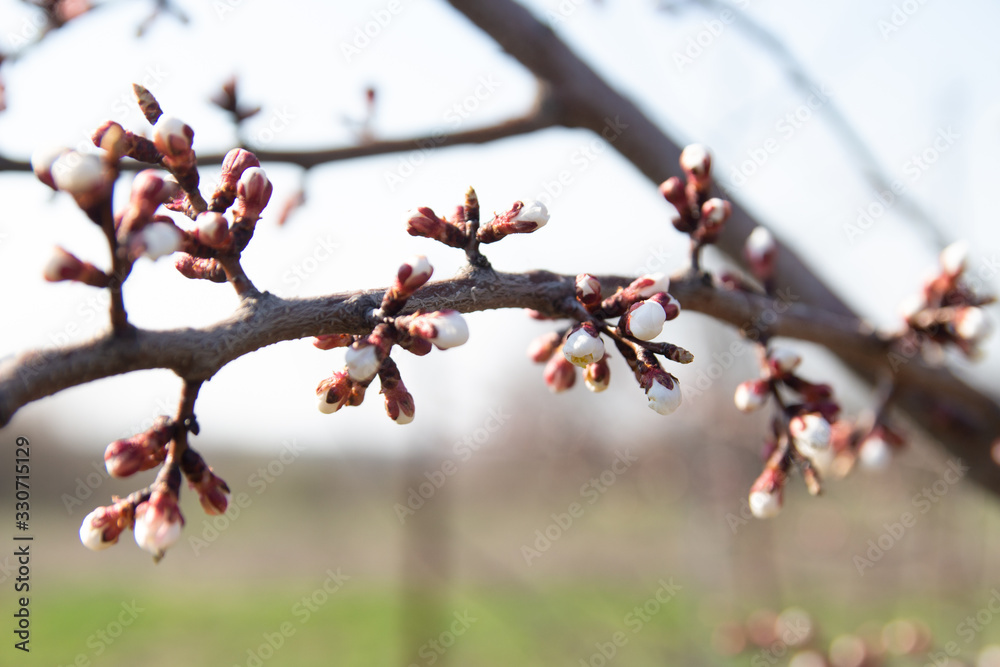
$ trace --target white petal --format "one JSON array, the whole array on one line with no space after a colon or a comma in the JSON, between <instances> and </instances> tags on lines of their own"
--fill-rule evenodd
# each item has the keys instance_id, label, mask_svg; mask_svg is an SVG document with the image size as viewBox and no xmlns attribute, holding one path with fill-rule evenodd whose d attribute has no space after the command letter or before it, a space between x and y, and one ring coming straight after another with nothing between
<instances>
[{"instance_id":1,"label":"white petal","mask_svg":"<svg viewBox=\"0 0 1000 667\"><path fill-rule=\"evenodd\" d=\"M781 501L778 493L769 493L765 491L755 491L749 495L749 505L752 513L756 518L763 519L773 518L779 514L781 509Z\"/></svg>"},{"instance_id":2,"label":"white petal","mask_svg":"<svg viewBox=\"0 0 1000 667\"><path fill-rule=\"evenodd\" d=\"M666 319L666 315L662 306L654 301L644 301L628 313L628 323L629 329L636 338L646 341L654 340L661 332Z\"/></svg>"},{"instance_id":3,"label":"white petal","mask_svg":"<svg viewBox=\"0 0 1000 667\"><path fill-rule=\"evenodd\" d=\"M354 380L360 382L366 381L374 377L381 365L377 357L377 352L375 347L371 345L366 345L358 348L352 347L348 348L346 354L346 360L348 375Z\"/></svg>"}]
</instances>

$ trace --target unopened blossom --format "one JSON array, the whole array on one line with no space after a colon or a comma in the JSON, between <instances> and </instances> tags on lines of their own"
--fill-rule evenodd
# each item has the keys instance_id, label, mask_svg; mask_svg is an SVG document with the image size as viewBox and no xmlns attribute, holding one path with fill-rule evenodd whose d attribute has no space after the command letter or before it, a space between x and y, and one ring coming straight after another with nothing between
<instances>
[{"instance_id":1,"label":"unopened blossom","mask_svg":"<svg viewBox=\"0 0 1000 667\"><path fill-rule=\"evenodd\" d=\"M160 416L152 427L145 431L129 438L117 440L109 444L104 455L106 468L111 476L118 478L126 477L141 471L150 469L162 462L166 454L166 445L173 439L175 431L174 425L168 417Z\"/></svg>"},{"instance_id":2,"label":"unopened blossom","mask_svg":"<svg viewBox=\"0 0 1000 667\"><path fill-rule=\"evenodd\" d=\"M702 205L701 214L701 223L703 239L707 241L713 241L731 216L732 210L730 202L719 198L711 198Z\"/></svg>"},{"instance_id":3,"label":"unopened blossom","mask_svg":"<svg viewBox=\"0 0 1000 667\"><path fill-rule=\"evenodd\" d=\"M891 462L893 454L892 447L885 438L876 433L871 433L860 445L858 451L858 459L862 467L869 470L878 471L886 469Z\"/></svg>"},{"instance_id":4,"label":"unopened blossom","mask_svg":"<svg viewBox=\"0 0 1000 667\"><path fill-rule=\"evenodd\" d=\"M233 211L234 219L256 221L268 203L273 191L273 187L264 170L259 167L248 167L242 174L237 183L237 196Z\"/></svg>"},{"instance_id":5,"label":"unopened blossom","mask_svg":"<svg viewBox=\"0 0 1000 667\"><path fill-rule=\"evenodd\" d=\"M646 389L646 394L649 408L662 415L668 415L674 412L681 405L682 397L679 385L675 377L665 373L657 374Z\"/></svg>"},{"instance_id":6,"label":"unopened blossom","mask_svg":"<svg viewBox=\"0 0 1000 667\"><path fill-rule=\"evenodd\" d=\"M595 327L588 322L571 333L567 338L563 346L563 353L566 359L575 365L582 368L601 359L604 355L604 345L599 333Z\"/></svg>"},{"instance_id":7,"label":"unopened blossom","mask_svg":"<svg viewBox=\"0 0 1000 667\"><path fill-rule=\"evenodd\" d=\"M232 239L229 223L223 214L211 211L199 213L195 221L196 227L194 235L198 241L210 247L219 249L227 247Z\"/></svg>"},{"instance_id":8,"label":"unopened blossom","mask_svg":"<svg viewBox=\"0 0 1000 667\"><path fill-rule=\"evenodd\" d=\"M558 332L553 331L542 335L536 338L529 344L527 352L529 358L536 363L542 363L548 361L559 347L561 345L562 337Z\"/></svg>"},{"instance_id":9,"label":"unopened blossom","mask_svg":"<svg viewBox=\"0 0 1000 667\"><path fill-rule=\"evenodd\" d=\"M428 340L440 349L446 349L462 345L469 340L469 329L462 315L454 310L442 310L413 316L408 325L409 334Z\"/></svg>"},{"instance_id":10,"label":"unopened blossom","mask_svg":"<svg viewBox=\"0 0 1000 667\"><path fill-rule=\"evenodd\" d=\"M223 161L219 189L228 197L233 199L236 195L238 182L246 170L253 167L260 167L260 161L253 152L240 148L234 148L227 153Z\"/></svg>"},{"instance_id":11,"label":"unopened blossom","mask_svg":"<svg viewBox=\"0 0 1000 667\"><path fill-rule=\"evenodd\" d=\"M956 276L960 274L965 270L969 251L969 247L967 242L961 240L953 243L946 247L940 254L940 260L943 270L950 276Z\"/></svg>"},{"instance_id":12,"label":"unopened blossom","mask_svg":"<svg viewBox=\"0 0 1000 667\"><path fill-rule=\"evenodd\" d=\"M789 430L795 442L796 447L803 455L810 457L819 452L829 451L832 433L830 424L823 416L813 413L794 416L789 423Z\"/></svg>"},{"instance_id":13,"label":"unopened blossom","mask_svg":"<svg viewBox=\"0 0 1000 667\"><path fill-rule=\"evenodd\" d=\"M381 364L376 346L364 343L360 343L348 348L345 359L348 374L352 380L359 382L366 382L375 376Z\"/></svg>"},{"instance_id":14,"label":"unopened blossom","mask_svg":"<svg viewBox=\"0 0 1000 667\"><path fill-rule=\"evenodd\" d=\"M116 544L122 531L127 527L122 507L117 504L104 507L99 507L87 515L82 522L79 532L81 543L89 549L96 551L102 550Z\"/></svg>"},{"instance_id":15,"label":"unopened blossom","mask_svg":"<svg viewBox=\"0 0 1000 667\"><path fill-rule=\"evenodd\" d=\"M175 493L169 490L156 488L147 501L140 503L135 510L134 536L138 546L158 558L179 539L185 521L180 511Z\"/></svg>"},{"instance_id":16,"label":"unopened blossom","mask_svg":"<svg viewBox=\"0 0 1000 667\"><path fill-rule=\"evenodd\" d=\"M768 356L768 360L771 366L780 373L789 373L796 369L800 364L802 360L799 354L787 348L777 347L769 349Z\"/></svg>"},{"instance_id":17,"label":"unopened blossom","mask_svg":"<svg viewBox=\"0 0 1000 667\"><path fill-rule=\"evenodd\" d=\"M680 165L688 177L692 180L701 188L707 185L710 174L712 161L711 156L707 148L701 144L691 144L684 148L680 157Z\"/></svg>"},{"instance_id":18,"label":"unopened blossom","mask_svg":"<svg viewBox=\"0 0 1000 667\"><path fill-rule=\"evenodd\" d=\"M325 350L349 346L353 340L353 336L349 334L323 334L315 337L313 343L314 346L320 349Z\"/></svg>"},{"instance_id":19,"label":"unopened blossom","mask_svg":"<svg viewBox=\"0 0 1000 667\"><path fill-rule=\"evenodd\" d=\"M325 414L330 414L336 412L350 401L355 384L345 370L335 372L331 377L325 379L319 383L316 392L319 410Z\"/></svg>"},{"instance_id":20,"label":"unopened blossom","mask_svg":"<svg viewBox=\"0 0 1000 667\"><path fill-rule=\"evenodd\" d=\"M102 159L96 155L80 153L75 151L68 151L63 153L52 163L51 172L52 178L57 189L64 191L78 198L94 195L103 191L107 185L107 174Z\"/></svg>"},{"instance_id":21,"label":"unopened blossom","mask_svg":"<svg viewBox=\"0 0 1000 667\"><path fill-rule=\"evenodd\" d=\"M168 115L161 115L153 127L153 142L156 147L164 156L164 163L173 169L191 167L194 161L194 155L192 148L194 132L192 128L178 118Z\"/></svg>"},{"instance_id":22,"label":"unopened blossom","mask_svg":"<svg viewBox=\"0 0 1000 667\"><path fill-rule=\"evenodd\" d=\"M202 509L209 515L220 515L224 513L228 506L229 495L231 492L226 482L214 474L209 468L207 472L197 483L192 482L192 486L197 491Z\"/></svg>"},{"instance_id":23,"label":"unopened blossom","mask_svg":"<svg viewBox=\"0 0 1000 667\"><path fill-rule=\"evenodd\" d=\"M786 477L782 471L775 468L769 467L764 470L751 487L748 500L751 512L756 518L763 519L773 518L779 514L783 503L783 489Z\"/></svg>"},{"instance_id":24,"label":"unopened blossom","mask_svg":"<svg viewBox=\"0 0 1000 667\"><path fill-rule=\"evenodd\" d=\"M57 282L71 280L98 287L106 287L111 279L105 273L92 264L84 262L57 245L50 258L43 268L43 276L46 281Z\"/></svg>"},{"instance_id":25,"label":"unopened blossom","mask_svg":"<svg viewBox=\"0 0 1000 667\"><path fill-rule=\"evenodd\" d=\"M546 384L552 392L557 393L567 390L574 385L576 378L576 367L561 354L554 354L549 360L546 365L543 372L543 377Z\"/></svg>"},{"instance_id":26,"label":"unopened blossom","mask_svg":"<svg viewBox=\"0 0 1000 667\"><path fill-rule=\"evenodd\" d=\"M631 284L630 288L634 289L639 297L644 298L649 298L658 293L663 292L669 292L670 280L667 274L660 272L643 275Z\"/></svg>"},{"instance_id":27,"label":"unopened blossom","mask_svg":"<svg viewBox=\"0 0 1000 667\"><path fill-rule=\"evenodd\" d=\"M154 260L180 250L184 239L183 233L176 225L166 222L154 222L145 226L139 233L140 244L142 248L141 254Z\"/></svg>"},{"instance_id":28,"label":"unopened blossom","mask_svg":"<svg viewBox=\"0 0 1000 667\"><path fill-rule=\"evenodd\" d=\"M584 369L584 378L585 384L590 391L597 393L604 391L608 388L610 381L610 369L607 362L607 356L589 365Z\"/></svg>"},{"instance_id":29,"label":"unopened blossom","mask_svg":"<svg viewBox=\"0 0 1000 667\"><path fill-rule=\"evenodd\" d=\"M666 320L666 312L660 304L652 300L645 300L632 305L624 317L623 329L639 340L648 341L652 340L661 333L664 324Z\"/></svg>"},{"instance_id":30,"label":"unopened blossom","mask_svg":"<svg viewBox=\"0 0 1000 667\"><path fill-rule=\"evenodd\" d=\"M768 382L764 380L751 380L740 383L737 388L734 397L734 403L739 410L746 413L752 412L761 408L766 402L770 394L770 386Z\"/></svg>"},{"instance_id":31,"label":"unopened blossom","mask_svg":"<svg viewBox=\"0 0 1000 667\"><path fill-rule=\"evenodd\" d=\"M70 149L62 146L56 147L45 147L34 151L31 156L30 161L32 169L36 177L43 183L53 189L58 189L53 178L52 169L56 161L65 153L69 152Z\"/></svg>"},{"instance_id":32,"label":"unopened blossom","mask_svg":"<svg viewBox=\"0 0 1000 667\"><path fill-rule=\"evenodd\" d=\"M537 201L530 200L525 202L519 201L515 202L511 209L482 224L477 233L477 239L482 243L491 243L499 240L510 234L521 233L530 233L544 226L550 217L544 204Z\"/></svg>"},{"instance_id":33,"label":"unopened blossom","mask_svg":"<svg viewBox=\"0 0 1000 667\"><path fill-rule=\"evenodd\" d=\"M777 256L777 246L773 236L766 228L758 226L749 235L744 246L744 254L752 274L760 281L766 282L772 277Z\"/></svg>"},{"instance_id":34,"label":"unopened blossom","mask_svg":"<svg viewBox=\"0 0 1000 667\"><path fill-rule=\"evenodd\" d=\"M430 207L420 207L407 213L406 230L412 236L422 236L436 240L452 247L461 248L467 246L468 240L465 230L448 221L440 219Z\"/></svg>"},{"instance_id":35,"label":"unopened blossom","mask_svg":"<svg viewBox=\"0 0 1000 667\"><path fill-rule=\"evenodd\" d=\"M145 216L151 215L159 205L171 201L178 193L179 187L175 179L165 179L165 173L154 169L147 169L139 172L135 177L132 184L130 194L130 204L138 209Z\"/></svg>"},{"instance_id":36,"label":"unopened blossom","mask_svg":"<svg viewBox=\"0 0 1000 667\"><path fill-rule=\"evenodd\" d=\"M592 311L600 305L602 299L600 282L593 276L585 273L577 276L575 280L575 292L576 298L588 311Z\"/></svg>"},{"instance_id":37,"label":"unopened blossom","mask_svg":"<svg viewBox=\"0 0 1000 667\"><path fill-rule=\"evenodd\" d=\"M425 256L421 255L416 255L409 258L398 270L396 279L401 289L411 293L423 285L429 280L433 273L433 268Z\"/></svg>"},{"instance_id":38,"label":"unopened blossom","mask_svg":"<svg viewBox=\"0 0 1000 667\"><path fill-rule=\"evenodd\" d=\"M959 338L975 343L982 341L991 331L990 323L981 308L969 306L957 309L952 325L954 332Z\"/></svg>"}]
</instances>

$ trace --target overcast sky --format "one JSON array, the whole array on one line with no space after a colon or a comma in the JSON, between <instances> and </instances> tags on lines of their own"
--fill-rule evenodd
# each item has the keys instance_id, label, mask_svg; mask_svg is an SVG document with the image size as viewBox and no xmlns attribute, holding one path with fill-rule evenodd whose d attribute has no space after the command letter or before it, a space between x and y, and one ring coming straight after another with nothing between
<instances>
[{"instance_id":1,"label":"overcast sky","mask_svg":"<svg viewBox=\"0 0 1000 667\"><path fill-rule=\"evenodd\" d=\"M935 264L936 238L970 240L974 271L985 270L999 249L994 198L1000 138L999 6L983 2L739 0L726 9L692 6L668 11L651 0L553 1L527 3L613 85L626 93L675 138L706 143L715 153L719 180L799 250L846 299L880 326L897 325L896 306ZM194 127L197 152L225 152L236 139L227 117L206 100L234 73L247 102L264 108L246 127L251 144L273 148L313 148L354 142L350 120L363 116L366 85L379 91L375 129L382 138L469 129L520 114L534 99L533 78L442 1L338 2L179 2L192 20L186 25L162 16L140 40L134 33L153 3L117 1L69 25L0 70L9 106L0 116L0 153L25 160L37 146L83 144L95 126L111 118L140 133L149 129L131 98L131 82L146 84L166 110ZM491 145L364 159L314 169L305 179L309 200L284 229L267 223L304 176L296 167L264 165L276 187L271 207L245 255L245 267L257 286L283 296L301 296L386 285L404 258L423 252L444 278L460 265L462 253L404 233L403 215L417 204L447 211L473 184L486 211L506 209L515 199L545 197L552 217L545 229L489 247L488 257L503 271L543 268L570 273L677 271L685 265L684 240L668 223L666 206L653 185L603 143L583 131L552 130ZM530 339L549 328L512 311L470 315L470 344L423 358L394 354L417 404L417 420L404 428L389 421L374 390L362 406L323 416L315 408L314 385L343 363L343 351L318 352L307 341L283 343L230 364L204 388L197 408L205 444L271 449L286 438L397 451L451 442L485 422L494 407L574 413L580 424L606 434L626 423L641 430L665 424L652 410L623 365L613 364L612 390L596 397L578 386L568 395L551 397L523 351ZM55 243L101 266L108 261L103 238L64 195L55 195L27 174L0 174L0 266L6 323L0 332L0 356L33 347L85 340L107 326L106 296L90 287L43 283L40 270ZM44 418L68 441L95 451L176 405L179 381L168 372L145 372L73 389L23 409L20 417ZM229 287L184 279L166 261L140 261L126 286L126 303L133 323L150 329L208 325L228 315L237 303ZM884 209L826 112L834 102L893 179L935 218L934 234L914 226L893 203ZM696 363L673 371L688 386L730 333L687 314L663 336L696 352ZM794 85L784 64L740 27L746 18L771 30L819 85L812 93ZM8 53L33 32L35 15L22 2L0 0L0 49ZM988 359L970 372L983 385L999 370L996 338L987 347ZM813 377L831 372L822 355L811 355L805 373ZM735 361L743 376L754 375L752 354ZM725 405L739 377L717 388ZM558 193L552 183L566 170L570 183ZM208 192L218 170L203 171ZM1000 275L983 275L996 292Z\"/></svg>"}]
</instances>

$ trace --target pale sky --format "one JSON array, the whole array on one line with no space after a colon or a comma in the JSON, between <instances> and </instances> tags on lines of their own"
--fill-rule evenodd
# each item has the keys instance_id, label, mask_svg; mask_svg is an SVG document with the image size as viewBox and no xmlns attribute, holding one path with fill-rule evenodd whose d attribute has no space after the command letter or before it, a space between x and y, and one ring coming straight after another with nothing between
<instances>
[{"instance_id":1,"label":"pale sky","mask_svg":"<svg viewBox=\"0 0 1000 667\"><path fill-rule=\"evenodd\" d=\"M999 251L993 190L1000 175L999 43L1000 7L988 2L912 3L893 1L802 3L785 0L741 0L730 7L774 31L822 87L813 98L791 85L782 64L720 13L695 7L668 13L651 0L554 0L528 3L579 53L673 136L710 146L721 182L793 244L849 302L882 327L897 324L896 306L935 264L936 248L891 206L859 235L845 231L876 198L824 114L824 100L835 100L887 170L934 216L943 238L970 240L974 272ZM244 100L264 108L245 128L253 144L287 148L326 147L354 141L343 119L362 115L365 86L378 88L377 133L385 138L468 129L520 114L533 100L533 78L445 3L429 0L334 2L181 2L191 23L161 17L141 40L133 34L153 3L118 1L73 23L1 70L9 108L0 115L0 152L24 160L39 146L81 144L103 120L114 119L136 132L149 129L131 99L131 82L146 84L166 110L194 127L198 152L225 152L235 141L226 116L206 101L228 76L238 74ZM404 233L404 212L420 204L446 212L472 184L485 210L502 210L515 200L553 194L552 181L565 169L572 177L566 191L547 198L552 221L535 235L510 238L487 249L495 268L508 271L542 268L569 273L676 271L685 266L685 241L668 223L667 206L652 185L601 141L582 131L552 130L495 144L365 159L316 168L306 178L309 201L283 230L268 223L301 179L301 169L264 164L276 190L243 263L258 287L288 297L387 285L402 259L425 253L442 279L458 268L462 253ZM654 428L684 415L656 416L620 360L612 363L612 389L594 397L580 385L564 396L551 396L523 352L531 338L549 328L513 311L468 315L472 338L466 346L420 358L394 353L417 404L417 421L402 428L387 419L374 389L363 406L324 416L315 409L314 386L343 363L343 351L317 351L306 341L283 343L233 362L202 390L197 412L203 431L195 447L243 446L272 451L285 438L395 451L453 441L483 423L495 406L575 414L580 424L604 434L621 427ZM0 267L7 323L0 334L0 355L90 337L107 326L106 296L94 288L42 282L41 268L55 243L102 267L108 260L103 238L64 194L55 196L28 174L0 174ZM108 379L29 405L19 416L47 419L65 440L96 452L176 404L179 380L167 371ZM208 325L228 315L237 302L230 287L183 279L168 260L140 261L126 286L126 303L133 323L150 329ZM694 365L670 368L686 386L732 335L688 313L661 336L696 352ZM22 2L0 0L0 49L8 51L33 30L32 13ZM982 385L997 375L1000 347L995 338L986 346L987 360L968 371ZM823 356L810 354L805 375L821 380L832 371ZM728 404L737 378L718 387L721 404ZM745 377L756 373L749 355L737 362ZM209 191L217 171L203 170L204 190ZM357 36L367 23L373 36L366 43ZM996 293L1000 276L983 275ZM904 3L914 12L892 15Z\"/></svg>"}]
</instances>

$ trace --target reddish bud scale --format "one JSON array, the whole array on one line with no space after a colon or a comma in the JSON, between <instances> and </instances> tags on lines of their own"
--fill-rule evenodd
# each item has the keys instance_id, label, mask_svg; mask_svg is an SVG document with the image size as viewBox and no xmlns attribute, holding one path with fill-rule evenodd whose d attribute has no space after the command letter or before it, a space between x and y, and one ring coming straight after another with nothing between
<instances>
[{"instance_id":1,"label":"reddish bud scale","mask_svg":"<svg viewBox=\"0 0 1000 667\"><path fill-rule=\"evenodd\" d=\"M559 393L569 389L574 385L576 378L576 368L572 363L567 360L563 354L559 353L553 355L545 366L543 373L544 380L549 389L555 393Z\"/></svg>"},{"instance_id":2,"label":"reddish bud scale","mask_svg":"<svg viewBox=\"0 0 1000 667\"><path fill-rule=\"evenodd\" d=\"M429 280L434 270L424 256L416 256L399 267L395 281L384 294L380 308L383 316L392 316L401 311L409 297Z\"/></svg>"},{"instance_id":3,"label":"reddish bud scale","mask_svg":"<svg viewBox=\"0 0 1000 667\"><path fill-rule=\"evenodd\" d=\"M657 303L663 308L666 321L671 321L677 318L681 311L680 303L669 294L664 292L658 292L648 299Z\"/></svg>"},{"instance_id":4,"label":"reddish bud scale","mask_svg":"<svg viewBox=\"0 0 1000 667\"><path fill-rule=\"evenodd\" d=\"M598 361L587 366L584 372L584 380L587 388L596 393L603 391L609 386L610 380L610 370L606 356Z\"/></svg>"},{"instance_id":5,"label":"reddish bud scale","mask_svg":"<svg viewBox=\"0 0 1000 667\"><path fill-rule=\"evenodd\" d=\"M160 416L152 428L131 438L114 441L107 447L104 457L108 472L115 477L127 477L137 472L150 469L160 464L166 456L166 445L174 438L175 428L173 423L169 418Z\"/></svg>"},{"instance_id":6,"label":"reddish bud scale","mask_svg":"<svg viewBox=\"0 0 1000 667\"><path fill-rule=\"evenodd\" d=\"M534 339L529 345L527 352L530 359L536 363L543 363L551 359L553 355L559 348L565 332L559 332L553 331L542 335Z\"/></svg>"},{"instance_id":7,"label":"reddish bud scale","mask_svg":"<svg viewBox=\"0 0 1000 667\"><path fill-rule=\"evenodd\" d=\"M575 295L577 300L586 308L588 312L592 312L601 306L602 296L600 283L596 278L589 274L579 274L575 281Z\"/></svg>"},{"instance_id":8,"label":"reddish bud scale","mask_svg":"<svg viewBox=\"0 0 1000 667\"><path fill-rule=\"evenodd\" d=\"M247 167L241 175L237 183L237 197L232 209L234 221L237 225L253 226L259 218L263 210L268 204L274 188L261 167Z\"/></svg>"},{"instance_id":9,"label":"reddish bud scale","mask_svg":"<svg viewBox=\"0 0 1000 667\"><path fill-rule=\"evenodd\" d=\"M152 141L144 137L122 129L120 125L113 121L106 121L92 134L92 141L96 147L101 147L109 130L115 132L122 130L122 143L120 148L122 155L129 157L143 163L160 165L163 161L163 156Z\"/></svg>"},{"instance_id":10,"label":"reddish bud scale","mask_svg":"<svg viewBox=\"0 0 1000 667\"><path fill-rule=\"evenodd\" d=\"M688 233L694 229L694 218L691 212L691 208L684 185L678 177L671 177L662 183L659 187L660 192L668 202L674 206L678 215L672 221L675 228L684 233Z\"/></svg>"},{"instance_id":11,"label":"reddish bud scale","mask_svg":"<svg viewBox=\"0 0 1000 667\"><path fill-rule=\"evenodd\" d=\"M463 248L468 244L468 238L466 232L454 224L443 220L436 215L433 210L427 207L419 207L407 218L407 232L412 236L420 236L433 239L452 247Z\"/></svg>"},{"instance_id":12,"label":"reddish bud scale","mask_svg":"<svg viewBox=\"0 0 1000 667\"><path fill-rule=\"evenodd\" d=\"M413 420L415 412L413 397L406 389L401 379L397 365L388 357L378 373L381 385L381 393L384 394L386 411L390 418L399 424L407 424Z\"/></svg>"},{"instance_id":13,"label":"reddish bud scale","mask_svg":"<svg viewBox=\"0 0 1000 667\"><path fill-rule=\"evenodd\" d=\"M153 95L144 87L138 84L133 84L133 91L140 109L149 123L154 126L162 114L162 109Z\"/></svg>"},{"instance_id":14,"label":"reddish bud scale","mask_svg":"<svg viewBox=\"0 0 1000 667\"><path fill-rule=\"evenodd\" d=\"M404 349L417 356L423 356L431 352L434 347L430 341L419 337L411 336L403 331L397 344Z\"/></svg>"},{"instance_id":15,"label":"reddish bud scale","mask_svg":"<svg viewBox=\"0 0 1000 667\"><path fill-rule=\"evenodd\" d=\"M494 218L482 225L477 234L477 240L481 243L493 243L511 234L528 233L535 231L546 224L548 217L548 213L544 205L539 202L526 202L518 201L513 204L511 209L499 215L495 214Z\"/></svg>"},{"instance_id":16,"label":"reddish bud scale","mask_svg":"<svg viewBox=\"0 0 1000 667\"><path fill-rule=\"evenodd\" d=\"M225 249L231 244L233 237L227 220L221 213L213 212L200 213L196 220L197 227L191 234L194 240L211 248L218 249Z\"/></svg>"},{"instance_id":17,"label":"reddish bud scale","mask_svg":"<svg viewBox=\"0 0 1000 667\"><path fill-rule=\"evenodd\" d=\"M319 349L326 350L349 346L353 341L353 336L350 334L327 334L316 336L313 341L313 345Z\"/></svg>"},{"instance_id":18,"label":"reddish bud scale","mask_svg":"<svg viewBox=\"0 0 1000 667\"><path fill-rule=\"evenodd\" d=\"M731 216L731 204L727 201L717 198L712 198L702 204L699 224L693 236L697 240L706 243L714 243L726 223Z\"/></svg>"},{"instance_id":19,"label":"reddish bud scale","mask_svg":"<svg viewBox=\"0 0 1000 667\"><path fill-rule=\"evenodd\" d=\"M217 283L222 283L227 282L227 276L225 270L216 259L191 257L193 256L186 254L176 261L175 267L181 274L190 279L198 279L207 280Z\"/></svg>"},{"instance_id":20,"label":"reddish bud scale","mask_svg":"<svg viewBox=\"0 0 1000 667\"><path fill-rule=\"evenodd\" d=\"M228 506L228 496L230 490L226 482L217 476L198 453L189 447L181 457L180 467L191 487L197 491L200 502L207 515L218 515L224 513Z\"/></svg>"},{"instance_id":21,"label":"reddish bud scale","mask_svg":"<svg viewBox=\"0 0 1000 667\"><path fill-rule=\"evenodd\" d=\"M49 282L58 282L70 280L101 288L107 287L110 283L110 277L91 263L84 262L57 245L54 249L53 255L45 267L43 273L44 279Z\"/></svg>"}]
</instances>

